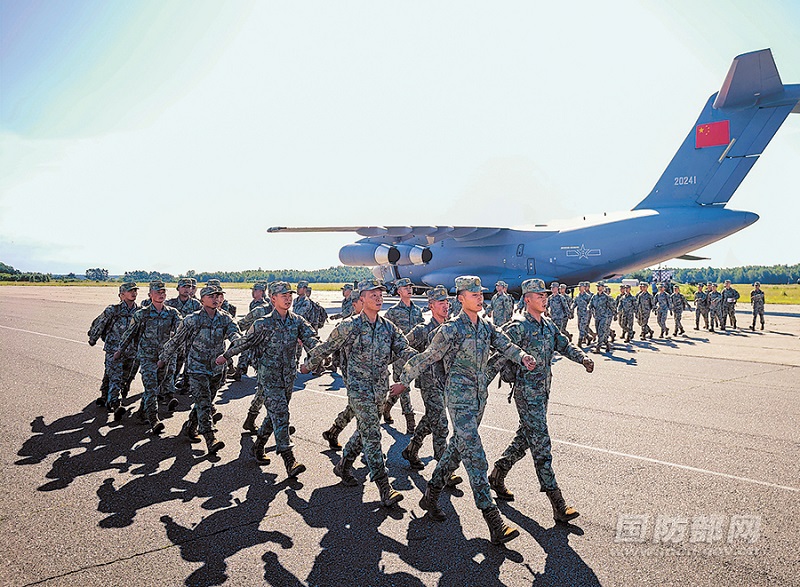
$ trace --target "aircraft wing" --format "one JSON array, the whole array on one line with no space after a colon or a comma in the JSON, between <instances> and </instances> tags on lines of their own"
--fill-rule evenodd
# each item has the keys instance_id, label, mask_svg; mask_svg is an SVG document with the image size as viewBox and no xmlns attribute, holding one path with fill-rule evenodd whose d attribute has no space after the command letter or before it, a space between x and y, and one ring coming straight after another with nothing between
<instances>
[{"instance_id":1,"label":"aircraft wing","mask_svg":"<svg viewBox=\"0 0 800 587\"><path fill-rule=\"evenodd\" d=\"M492 236L509 228L469 226L340 226L336 227L272 227L267 230L268 233L286 232L303 233L342 232L353 232L365 238L378 237L389 237L398 242L414 239L424 239L430 244L446 239L451 238L463 241L476 240Z\"/></svg>"}]
</instances>

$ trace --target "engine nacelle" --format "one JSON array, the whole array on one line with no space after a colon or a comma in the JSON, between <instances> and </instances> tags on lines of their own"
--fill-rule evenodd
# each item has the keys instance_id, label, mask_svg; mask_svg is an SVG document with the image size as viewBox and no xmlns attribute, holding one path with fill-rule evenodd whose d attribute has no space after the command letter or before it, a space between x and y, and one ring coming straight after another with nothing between
<instances>
[{"instance_id":1,"label":"engine nacelle","mask_svg":"<svg viewBox=\"0 0 800 587\"><path fill-rule=\"evenodd\" d=\"M369 266L390 264L390 252L393 256L397 255L397 251L391 252L395 248L384 244L378 245L366 243L355 243L343 246L339 252L339 258L342 264L348 266Z\"/></svg>"},{"instance_id":2,"label":"engine nacelle","mask_svg":"<svg viewBox=\"0 0 800 587\"><path fill-rule=\"evenodd\" d=\"M390 262L399 265L421 265L429 263L432 258L432 252L428 247L424 247L417 245L412 246L399 244L392 247L389 256Z\"/></svg>"}]
</instances>

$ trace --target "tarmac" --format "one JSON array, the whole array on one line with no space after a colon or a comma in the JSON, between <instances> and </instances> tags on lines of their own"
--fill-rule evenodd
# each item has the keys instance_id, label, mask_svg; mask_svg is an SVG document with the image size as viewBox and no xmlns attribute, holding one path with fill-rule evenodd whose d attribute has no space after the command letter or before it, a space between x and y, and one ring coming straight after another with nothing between
<instances>
[{"instance_id":1,"label":"tarmac","mask_svg":"<svg viewBox=\"0 0 800 587\"><path fill-rule=\"evenodd\" d=\"M291 404L296 457L309 468L296 481L287 480L281 459L271 452L272 464L260 467L249 454L254 439L241 431L255 383L253 374L223 388L217 398L219 436L227 443L216 459L177 436L191 403L185 395L161 437L151 437L133 416L118 424L94 403L103 373L103 350L88 346L86 333L93 318L118 298L111 287L0 287L0 493L1 585L26 585L280 585L514 586L541 585L798 585L800 567L797 540L800 523L800 306L768 306L764 332L740 328L720 334L694 330L693 313L684 313L686 336L616 345L612 354L591 355L597 364L594 374L563 358L556 359L548 420L553 443L554 469L566 499L582 513L571 525L554 523L547 498L539 492L532 459L526 456L506 479L517 499L498 503L505 518L520 529L521 536L504 547L492 545L467 483L442 495L447 521L433 522L417 504L435 465L429 440L419 453L427 466L422 472L409 469L400 453L409 441L398 405L394 425L383 425L390 480L406 497L396 508L382 508L374 483L344 488L331 471L339 457L320 436L347 402L339 375L299 376ZM481 432L490 466L514 435L519 417L506 399L510 388L493 382ZM248 290L230 290L228 296L242 314L250 299ZM315 299L337 312L339 292L313 292ZM138 376L125 403L135 409L142 389ZM738 326L749 327L749 308L739 304ZM419 416L424 408L416 388L411 399ZM364 481L367 467L357 461L356 476ZM339 438L343 444L355 428L352 423Z\"/></svg>"}]
</instances>

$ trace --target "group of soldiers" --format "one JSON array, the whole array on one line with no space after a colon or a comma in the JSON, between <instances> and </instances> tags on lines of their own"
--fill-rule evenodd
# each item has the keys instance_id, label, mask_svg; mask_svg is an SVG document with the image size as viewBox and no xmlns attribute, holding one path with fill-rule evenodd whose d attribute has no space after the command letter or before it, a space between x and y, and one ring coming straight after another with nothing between
<instances>
[{"instance_id":1,"label":"group of soldiers","mask_svg":"<svg viewBox=\"0 0 800 587\"><path fill-rule=\"evenodd\" d=\"M269 464L264 447L272 435L289 477L298 477L306 468L294 457L289 407L297 373L319 372L333 356L347 388L348 406L322 435L332 448L343 452L333 471L346 487L359 484L352 468L361 453L384 506L390 507L405 497L391 486L381 443L381 418L391 421L391 407L399 397L411 439L402 453L412 470L426 467L418 455L426 436L431 435L437 464L419 504L435 520L446 519L438 501L441 492L464 481L454 472L463 461L477 506L482 511L493 543L504 543L520 534L503 520L490 491L505 501L515 499L504 483L510 469L530 448L540 483L552 506L555 521L567 522L579 514L565 502L554 476L546 414L552 356L556 351L593 371L594 363L545 316L548 292L540 279L529 279L522 286L525 313L499 327L483 316L485 291L478 276L463 276L455 279L455 299L442 284L427 291L429 318L411 299L411 281L396 283L400 301L381 316L385 286L379 278L344 287L340 319L324 343L309 318L314 316L307 282L300 282L296 290L284 281L254 284L250 313L237 323L223 307L225 290L217 283L207 283L195 298L196 281L189 279L178 281L178 297L167 300L163 281L150 282L147 306L136 305L138 286L131 282L120 285L120 302L105 309L90 327L89 342L105 341L107 386L97 403L106 406L118 422L126 413L123 403L137 369L142 375L144 391L138 414L156 436L165 430L158 412L177 408L175 380L182 366L194 403L179 433L190 442L202 442L204 436L210 455L225 447L213 425L223 416L214 408L214 398L224 381L231 359L238 354L247 358L235 370L241 377L250 365L257 368L257 386L243 429L256 434L252 452L258 463ZM511 384L520 419L518 433L490 472L478 429L488 399L488 386L498 374ZM420 390L426 412L417 426L408 391L415 381ZM338 434L354 418L357 427L342 450ZM257 429L254 424L263 407L267 415ZM297 360L303 348L308 353L302 364ZM454 304L461 308L452 316Z\"/></svg>"},{"instance_id":2,"label":"group of soldiers","mask_svg":"<svg viewBox=\"0 0 800 587\"><path fill-rule=\"evenodd\" d=\"M176 298L167 300L163 281L150 281L147 304L136 305L138 286L130 281L119 286L120 303L108 306L94 321L88 333L91 346L101 339L105 342L105 378L98 404L105 405L117 422L127 414L123 404L138 369L144 389L137 415L155 436L165 430L159 411L177 409L176 391L188 388L194 403L179 433L193 444L205 439L209 455L225 447L214 426L223 415L214 407L214 398L228 376L239 379L254 366L257 386L242 429L256 436L251 453L258 463L269 464L265 446L272 435L289 477L297 477L307 468L295 458L289 407L297 373L319 373L325 369L340 370L347 390L348 405L322 434L331 449L343 452L333 471L346 487L360 484L352 472L355 461L361 454L387 508L405 497L391 486L381 443L381 419L392 424L391 407L399 400L410 440L401 454L412 470L426 467L419 454L428 435L432 437L433 458L437 463L419 504L437 522L447 517L438 502L441 492L464 481L454 472L463 462L477 507L483 512L493 544L507 542L520 533L504 521L493 499L514 500L504 481L513 466L530 448L541 490L549 499L556 522L567 522L580 514L567 504L555 480L546 415L551 383L551 362L556 352L592 371L595 365L584 353L580 344L594 342L610 351L611 321L619 319L626 342L633 338L634 317L638 318L643 338L654 334L647 324L651 312L657 313L664 336L666 315L670 310L676 318L676 334L683 331L679 315L689 304L680 293L651 295L645 282L635 298L626 286L614 300L601 282L595 295L583 281L574 300L566 295L565 287L555 284L548 290L539 278L522 282L522 316L514 316L515 303L503 281L496 284L496 294L486 303L480 277L462 276L455 279L455 298L443 284L427 290L427 308L414 303L412 281L403 278L394 283L400 300L381 315L386 284L375 278L342 287L341 312L331 318L339 320L324 343L318 336L328 312L312 299L309 282L301 281L295 290L286 282L254 283L249 313L237 322L219 281L209 281L196 296L197 282L189 277L178 281ZM510 385L519 416L518 432L490 471L478 429L486 406L489 385L498 376ZM712 316L707 327L714 329L714 314L700 309L724 307L739 297L727 282L723 292L697 291L697 329L701 316ZM415 381L426 411L417 425L409 391ZM577 308L580 338L575 346L565 327ZM338 436L352 419L357 426L344 447L339 444ZM720 314L721 329L732 314ZM266 413L259 427L255 424L263 408ZM753 295L755 325L758 295ZM763 329L763 293L759 299ZM596 332L588 324L594 315ZM231 361L240 354L238 367Z\"/></svg>"}]
</instances>

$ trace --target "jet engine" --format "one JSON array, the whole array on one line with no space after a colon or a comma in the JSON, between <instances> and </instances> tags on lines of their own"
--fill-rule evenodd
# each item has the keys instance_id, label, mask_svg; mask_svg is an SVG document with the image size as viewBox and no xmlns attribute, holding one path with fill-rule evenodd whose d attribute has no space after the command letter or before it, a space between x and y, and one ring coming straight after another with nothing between
<instances>
[{"instance_id":1,"label":"jet engine","mask_svg":"<svg viewBox=\"0 0 800 587\"><path fill-rule=\"evenodd\" d=\"M348 266L366 266L371 267L377 265L383 265L391 263L391 257L399 256L395 248L385 244L378 245L367 243L355 243L343 246L339 252L339 258L342 264Z\"/></svg>"}]
</instances>

